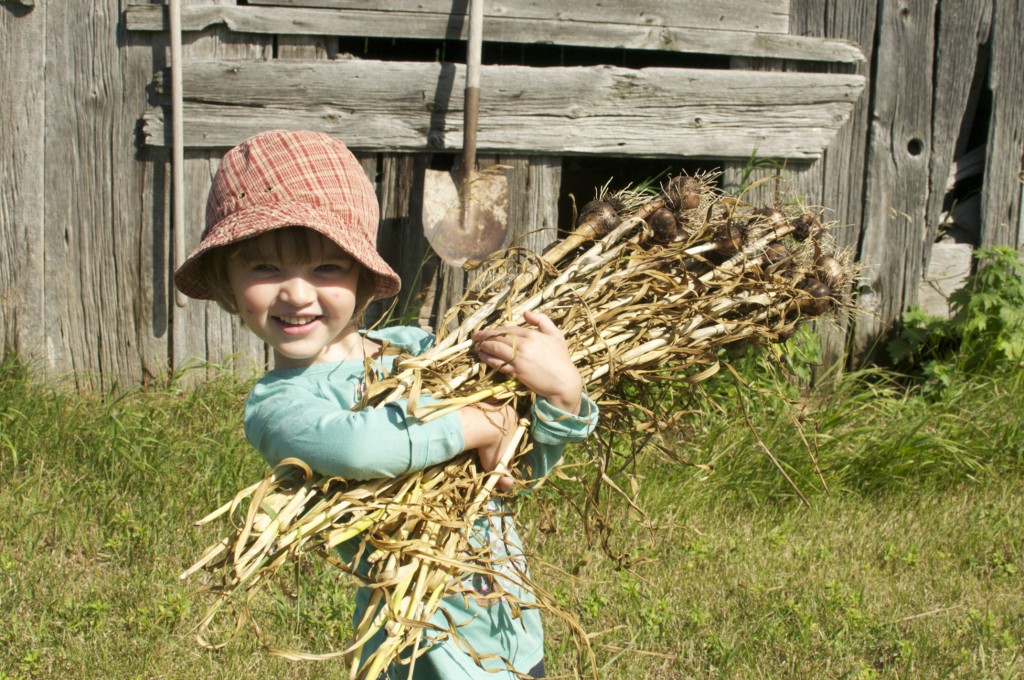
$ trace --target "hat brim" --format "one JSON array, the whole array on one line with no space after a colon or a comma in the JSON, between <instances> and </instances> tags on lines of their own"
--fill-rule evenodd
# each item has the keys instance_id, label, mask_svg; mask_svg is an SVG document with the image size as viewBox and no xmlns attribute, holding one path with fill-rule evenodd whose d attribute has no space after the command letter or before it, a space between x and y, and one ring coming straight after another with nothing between
<instances>
[{"instance_id":1,"label":"hat brim","mask_svg":"<svg viewBox=\"0 0 1024 680\"><path fill-rule=\"evenodd\" d=\"M200 274L203 257L213 249L236 243L279 228L298 226L309 228L323 235L348 253L375 276L373 299L386 298L398 293L401 286L400 278L378 253L375 245L363 239L337 215L300 203L260 204L234 213L215 225L174 273L174 283L183 294L196 299L210 300L214 297Z\"/></svg>"}]
</instances>

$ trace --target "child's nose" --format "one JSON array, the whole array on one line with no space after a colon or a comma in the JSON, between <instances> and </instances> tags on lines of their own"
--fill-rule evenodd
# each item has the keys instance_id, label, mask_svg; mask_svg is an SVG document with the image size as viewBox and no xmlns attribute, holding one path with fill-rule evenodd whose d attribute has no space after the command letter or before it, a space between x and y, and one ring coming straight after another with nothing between
<instances>
[{"instance_id":1,"label":"child's nose","mask_svg":"<svg viewBox=\"0 0 1024 680\"><path fill-rule=\"evenodd\" d=\"M314 286L304 278L296 276L288 279L281 285L280 294L281 299L295 306L302 306L310 303L314 301L316 297L316 290Z\"/></svg>"}]
</instances>

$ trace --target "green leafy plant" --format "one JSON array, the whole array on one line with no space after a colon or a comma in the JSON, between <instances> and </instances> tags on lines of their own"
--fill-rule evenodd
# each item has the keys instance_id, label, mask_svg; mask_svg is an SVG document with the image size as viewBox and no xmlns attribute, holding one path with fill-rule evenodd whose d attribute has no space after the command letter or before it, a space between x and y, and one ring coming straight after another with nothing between
<instances>
[{"instance_id":1,"label":"green leafy plant","mask_svg":"<svg viewBox=\"0 0 1024 680\"><path fill-rule=\"evenodd\" d=\"M1020 366L1024 361L1024 264L1019 253L1011 248L998 246L976 250L975 255L979 262L978 271L967 278L965 285L950 295L951 318L947 319L926 315L919 307L904 313L902 330L888 345L889 356L897 365L919 366L925 375L943 384L949 383L956 370L978 370L1009 366Z\"/></svg>"}]
</instances>

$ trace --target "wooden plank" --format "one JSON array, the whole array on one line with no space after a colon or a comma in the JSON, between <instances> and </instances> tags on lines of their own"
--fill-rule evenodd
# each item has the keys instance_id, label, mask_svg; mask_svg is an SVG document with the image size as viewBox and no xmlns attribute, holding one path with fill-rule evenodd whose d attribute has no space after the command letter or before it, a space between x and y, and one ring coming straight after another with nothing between
<instances>
[{"instance_id":1,"label":"wooden plank","mask_svg":"<svg viewBox=\"0 0 1024 680\"><path fill-rule=\"evenodd\" d=\"M490 0L485 7L485 21L506 18L545 20L556 18L568 22L597 22L742 30L773 33L787 33L789 24L789 0L653 0L621 0L617 2L581 3L575 0ZM363 0L249 0L250 5L329 8L336 10L371 10L398 16L413 13L424 15L465 16L468 4L467 0L380 0L367 2Z\"/></svg>"},{"instance_id":2,"label":"wooden plank","mask_svg":"<svg viewBox=\"0 0 1024 680\"><path fill-rule=\"evenodd\" d=\"M41 194L46 198L43 223L44 240L45 295L50 312L43 316L48 369L59 375L71 374L77 369L84 373L95 372L95 360L87 367L73 360L73 351L82 352L86 343L83 336L84 320L80 302L84 297L76 285L79 278L77 256L84 248L79 234L88 224L87 216L79 214L89 202L88 198L80 202L77 195L82 182L71 182L72 178L88 174L80 169L81 162L90 165L78 148L82 137L73 113L78 105L68 76L75 73L77 55L64 51L77 43L68 34L67 24L76 22L77 17L68 17L69 9L66 5L56 9L48 5L46 11L49 15L46 28L46 63L49 71L44 81L47 105L63 114L47 118L43 136L46 159L57 159L57 152L63 152L58 181L54 182L53 174L43 181Z\"/></svg>"},{"instance_id":3,"label":"wooden plank","mask_svg":"<svg viewBox=\"0 0 1024 680\"><path fill-rule=\"evenodd\" d=\"M1018 250L1024 247L1024 234L1020 190L1024 177L1024 118L1021 114L1024 107L1024 4L1015 0L994 0L994 15L992 25L992 57L989 85L992 95L992 109L986 158L985 183L982 204L981 246L1004 245Z\"/></svg>"},{"instance_id":4,"label":"wooden plank","mask_svg":"<svg viewBox=\"0 0 1024 680\"><path fill-rule=\"evenodd\" d=\"M163 199L169 186L165 152L150 154L148 149L138 149L135 144L137 117L146 106L154 54L154 43L161 46L162 36L149 36L120 32L117 37L122 46L118 53L118 67L124 76L119 91L120 110L115 113L111 147L117 153L111 176L112 200L116 207L111 227L115 235L114 257L122 266L119 285L132 291L133 303L124 310L132 316L134 343L124 349L126 370L119 370L112 378L130 383L166 376L171 340L167 301L169 282L165 221L167 216Z\"/></svg>"},{"instance_id":5,"label":"wooden plank","mask_svg":"<svg viewBox=\"0 0 1024 680\"><path fill-rule=\"evenodd\" d=\"M237 317L227 314L214 303L188 300L183 308L175 305L171 296L172 351L170 360L175 371L200 366L193 374L197 378L212 374L221 365L235 362L241 374L262 371L266 363L266 353L262 342L243 327ZM191 151L186 154L185 167L186 250L191 250L199 241L205 222L205 204L208 191L224 149ZM259 59L272 57L272 39L262 36L233 35L221 28L183 37L183 52L186 59L211 58L238 59ZM183 9L198 4L199 0L184 0ZM185 120L185 130L189 130L190 122ZM235 0L220 0L227 5ZM172 260L170 265L172 269L178 264Z\"/></svg>"},{"instance_id":6,"label":"wooden plank","mask_svg":"<svg viewBox=\"0 0 1024 680\"><path fill-rule=\"evenodd\" d=\"M281 59L315 60L334 59L338 57L338 38L331 36L281 35L276 38L276 58Z\"/></svg>"},{"instance_id":7,"label":"wooden plank","mask_svg":"<svg viewBox=\"0 0 1024 680\"><path fill-rule=\"evenodd\" d=\"M823 220L835 221L834 206L824 198L824 184L827 165L826 160L837 144L839 135L850 127L851 122L847 121L837 133L837 138L825 151L821 159L813 162L791 163L778 170L784 180L777 186L765 185L761 192L763 199L777 203L780 199L798 205L805 209L823 213ZM814 368L811 379L816 382L831 374L842 363L845 333L841 319L816 319L813 323L822 345L822 363ZM790 33L794 35L824 37L828 35L825 24L829 11L828 0L793 0L790 9ZM827 68L836 68L836 72L849 72L849 66L840 65ZM784 62L784 70L792 70L794 65L790 62Z\"/></svg>"},{"instance_id":8,"label":"wooden plank","mask_svg":"<svg viewBox=\"0 0 1024 680\"><path fill-rule=\"evenodd\" d=\"M73 373L78 386L105 387L116 381L138 381L140 371L138 318L141 236L138 194L143 185L133 146L134 119L145 104L144 84L152 63L140 60L138 51L126 58L122 36L118 33L120 14L108 6L61 3L46 6L46 91L44 257L46 276L45 341L56 373Z\"/></svg>"},{"instance_id":9,"label":"wooden plank","mask_svg":"<svg viewBox=\"0 0 1024 680\"><path fill-rule=\"evenodd\" d=\"M948 187L950 171L956 160L955 155L965 116L972 110L972 90L980 49L989 39L992 11L992 0L967 0L960 2L944 5L938 17L939 25L937 35L934 92L934 103L928 195L926 213L926 244L924 265L927 270L930 256L930 245L937 239L943 203Z\"/></svg>"},{"instance_id":10,"label":"wooden plank","mask_svg":"<svg viewBox=\"0 0 1024 680\"><path fill-rule=\"evenodd\" d=\"M870 97L864 96L856 101L848 123L841 127L832 143L825 152L822 196L824 201L834 208L831 217L846 227L836 233L840 247L855 248L860 240L864 203L864 187L866 171L866 154L871 106ZM855 66L853 71L858 75L868 77L874 58L874 44L878 18L876 0L828 0L825 30L827 35L849 39L865 46L866 61ZM843 66L834 66L829 69L836 71L844 70Z\"/></svg>"},{"instance_id":11,"label":"wooden plank","mask_svg":"<svg viewBox=\"0 0 1024 680\"><path fill-rule=\"evenodd\" d=\"M915 302L923 261L932 107L932 82L934 43L935 0L912 0L908 2L883 3L880 23L877 60L886 66L876 71L866 190L868 194L860 261L865 268L860 281L852 349L854 362L868 359L878 349L884 335L899 318L904 309Z\"/></svg>"},{"instance_id":12,"label":"wooden plank","mask_svg":"<svg viewBox=\"0 0 1024 680\"><path fill-rule=\"evenodd\" d=\"M753 150L766 157L814 159L819 156L846 119L864 84L862 76L802 73L765 73L656 68L635 70L604 66L536 69L518 66L486 66L481 69L482 89L489 93L480 106L479 149L511 152L521 155L574 154L748 158ZM256 131L274 127L319 129L344 139L355 148L400 151L455 149L461 145L463 67L458 65L355 60L327 62L232 62L191 60L184 71L186 143L192 147L230 147ZM143 132L147 144L168 144L162 109L147 111Z\"/></svg>"},{"instance_id":13,"label":"wooden plank","mask_svg":"<svg viewBox=\"0 0 1024 680\"><path fill-rule=\"evenodd\" d=\"M556 156L504 157L499 161L508 167L507 175L509 186L509 220L506 246L522 247L540 253L558 238L558 200L560 195L562 168L561 158Z\"/></svg>"},{"instance_id":14,"label":"wooden plank","mask_svg":"<svg viewBox=\"0 0 1024 680\"><path fill-rule=\"evenodd\" d=\"M382 154L381 159L379 194L381 203L381 222L377 240L379 252L402 279L402 288L392 314L393 321L416 326L423 302L422 298L425 282L433 272L428 263L430 248L424 236L422 221L422 178L428 164L428 157L396 154ZM382 307L392 304L388 299Z\"/></svg>"},{"instance_id":15,"label":"wooden plank","mask_svg":"<svg viewBox=\"0 0 1024 680\"><path fill-rule=\"evenodd\" d=\"M958 243L950 240L934 243L925 274L919 286L919 306L927 313L933 316L949 318L951 314L948 301L950 295L962 287L971 271L973 247L970 243Z\"/></svg>"},{"instance_id":16,"label":"wooden plank","mask_svg":"<svg viewBox=\"0 0 1024 680\"><path fill-rule=\"evenodd\" d=\"M820 161L813 164L807 173L798 174L793 183L793 191L819 197L820 205L825 208L824 219L834 223L832 233L840 249L855 252L860 241L864 199L865 165L870 98L864 95L856 103L849 119L839 130ZM826 72L855 73L866 77L870 73L875 43L877 2L873 0L794 0L791 6L791 32L796 34L849 40L863 46L866 60L853 65L837 64L826 65ZM836 369L841 371L847 357L846 350L849 327L848 319L843 316L834 320L815 324L822 342L822 368L816 372L815 379L833 375Z\"/></svg>"},{"instance_id":17,"label":"wooden plank","mask_svg":"<svg viewBox=\"0 0 1024 680\"><path fill-rule=\"evenodd\" d=\"M823 191L825 165L824 158L812 163L789 163L784 172L785 179L784 192L791 201L799 203L805 206L819 208L825 205ZM790 21L789 32L794 35L804 36L825 37L826 0L792 0L790 8ZM840 72L851 72L853 66L845 64ZM786 70L797 70L791 62L786 62ZM851 125L849 119L837 133ZM832 64L823 68L832 68ZM829 153L827 148L824 153Z\"/></svg>"},{"instance_id":18,"label":"wooden plank","mask_svg":"<svg viewBox=\"0 0 1024 680\"><path fill-rule=\"evenodd\" d=\"M832 143L826 150L822 162L822 202L831 208L826 217L837 222L837 227L833 232L839 248L856 252L862 236L865 196L866 152L871 108L869 96L862 96L855 104L849 120L838 132ZM854 66L854 73L869 76L874 58L878 3L874 0L826 0L824 35L852 40L863 46L866 60ZM844 315L834 323L817 324L822 338L822 360L824 367L846 361L850 322ZM844 71L845 67L837 65L829 67L829 71Z\"/></svg>"},{"instance_id":19,"label":"wooden plank","mask_svg":"<svg viewBox=\"0 0 1024 680\"><path fill-rule=\"evenodd\" d=\"M744 14L730 14L734 21L719 21L720 11L701 13L673 11L664 15L664 19L634 12L628 20L615 21L600 15L588 20L578 18L577 13L548 10L531 17L493 15L486 19L485 39L489 42L528 44L549 44L703 54L725 54L756 57L774 57L798 60L853 63L863 60L861 49L850 41L788 35L785 30L764 32ZM430 9L406 8L400 11L368 9L303 9L249 6L225 7L199 6L182 9L183 30L194 31L222 25L233 31L279 35L291 34L423 39L428 40L465 40L467 29L463 20L454 20L449 6ZM166 31L164 11L157 5L128 6L125 17L128 29L135 31ZM606 4L593 6L599 14L604 12ZM574 7L587 8L592 6L577 2ZM698 25L691 25L694 19L705 19ZM721 2L713 2L715 6L727 6Z\"/></svg>"},{"instance_id":20,"label":"wooden plank","mask_svg":"<svg viewBox=\"0 0 1024 680\"><path fill-rule=\"evenodd\" d=\"M44 158L45 102L42 75L45 63L45 11L29 12L4 8L0 14L0 79L0 139L11 140L0 148L0 223L0 358L9 350L48 366L52 360L47 354L44 339L45 302L44 241Z\"/></svg>"}]
</instances>

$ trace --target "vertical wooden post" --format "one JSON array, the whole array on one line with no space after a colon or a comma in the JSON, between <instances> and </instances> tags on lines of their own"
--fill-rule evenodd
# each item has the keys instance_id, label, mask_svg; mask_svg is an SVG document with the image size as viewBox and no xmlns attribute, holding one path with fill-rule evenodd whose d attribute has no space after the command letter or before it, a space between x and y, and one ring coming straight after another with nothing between
<instances>
[{"instance_id":1,"label":"vertical wooden post","mask_svg":"<svg viewBox=\"0 0 1024 680\"><path fill-rule=\"evenodd\" d=\"M926 206L932 115L935 0L899 0L883 3L879 24L878 59L874 85L866 186L867 198L860 261L865 268L860 282L851 358L855 363L871 358L885 340L885 335L907 307L915 301L921 275L926 231Z\"/></svg>"},{"instance_id":2,"label":"vertical wooden post","mask_svg":"<svg viewBox=\"0 0 1024 680\"><path fill-rule=\"evenodd\" d=\"M972 88L980 47L989 41L992 13L992 0L966 0L962 2L944 4L940 13L937 35L935 73L935 87L928 197L926 217L927 227L926 245L931 245L936 240L949 174L955 160L965 115L971 113ZM930 246L925 252L925 269L930 259Z\"/></svg>"},{"instance_id":3,"label":"vertical wooden post","mask_svg":"<svg viewBox=\"0 0 1024 680\"><path fill-rule=\"evenodd\" d=\"M981 246L1003 245L1020 250L1024 243L1024 218L1022 214L1021 186L1024 181L1024 76L1024 4L1016 0L994 0L994 15L992 23L992 57L989 84L992 94L992 109L986 159L984 195L982 201Z\"/></svg>"},{"instance_id":4,"label":"vertical wooden post","mask_svg":"<svg viewBox=\"0 0 1024 680\"><path fill-rule=\"evenodd\" d=\"M0 150L0 258L0 357L10 350L32 360L41 359L52 368L60 357L46 352L44 321L49 315L42 312L47 309L44 264L44 169L45 109L44 82L38 75L44 71L46 12L42 7L32 11L5 9L0 11L0 77L0 138L5 141Z\"/></svg>"},{"instance_id":5,"label":"vertical wooden post","mask_svg":"<svg viewBox=\"0 0 1024 680\"><path fill-rule=\"evenodd\" d=\"M847 123L839 129L835 138L825 151L821 160L805 173L798 174L792 183L793 190L802 195L819 197L819 205L829 207L823 218L836 223L833 233L841 249L855 250L861 238L865 155L871 92L865 91L857 101ZM870 75L876 28L877 0L792 0L791 9L790 34L847 39L859 45L865 56L865 61L855 65L829 65L828 72ZM822 341L822 366L815 379L837 368L841 369L845 356L849 329L845 318L836 321L815 324Z\"/></svg>"}]
</instances>

